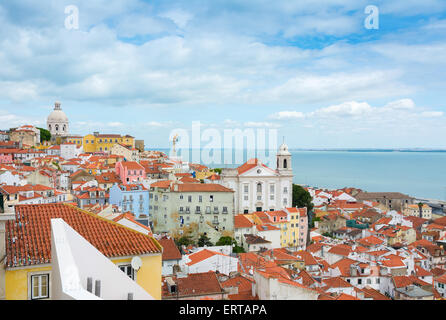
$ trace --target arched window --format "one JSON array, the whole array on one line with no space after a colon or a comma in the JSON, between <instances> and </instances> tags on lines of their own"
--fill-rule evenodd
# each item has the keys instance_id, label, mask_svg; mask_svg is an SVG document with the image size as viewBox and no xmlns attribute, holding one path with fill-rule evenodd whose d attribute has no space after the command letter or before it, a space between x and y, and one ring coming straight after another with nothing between
<instances>
[{"instance_id":1,"label":"arched window","mask_svg":"<svg viewBox=\"0 0 446 320\"><path fill-rule=\"evenodd\" d=\"M51 131L51 124L49 124L49 131Z\"/></svg>"},{"instance_id":2,"label":"arched window","mask_svg":"<svg viewBox=\"0 0 446 320\"><path fill-rule=\"evenodd\" d=\"M58 131L59 131L59 126L57 123L55 126L55 130Z\"/></svg>"},{"instance_id":3,"label":"arched window","mask_svg":"<svg viewBox=\"0 0 446 320\"><path fill-rule=\"evenodd\" d=\"M263 184L259 183L257 185L257 192L262 192L262 185Z\"/></svg>"},{"instance_id":4,"label":"arched window","mask_svg":"<svg viewBox=\"0 0 446 320\"><path fill-rule=\"evenodd\" d=\"M65 132L66 130L66 125L64 123L62 131Z\"/></svg>"},{"instance_id":5,"label":"arched window","mask_svg":"<svg viewBox=\"0 0 446 320\"><path fill-rule=\"evenodd\" d=\"M283 166L286 170L287 166L287 159L284 159L283 164Z\"/></svg>"}]
</instances>

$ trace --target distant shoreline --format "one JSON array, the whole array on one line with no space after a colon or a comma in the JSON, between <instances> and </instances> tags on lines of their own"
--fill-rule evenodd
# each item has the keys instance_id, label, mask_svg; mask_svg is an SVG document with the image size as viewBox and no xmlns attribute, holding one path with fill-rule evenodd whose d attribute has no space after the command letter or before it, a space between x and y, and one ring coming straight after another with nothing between
<instances>
[{"instance_id":1,"label":"distant shoreline","mask_svg":"<svg viewBox=\"0 0 446 320\"><path fill-rule=\"evenodd\" d=\"M289 151L293 152L304 151L314 151L321 152L319 151L332 152L431 152L433 153L438 152L445 153L446 149L433 149L425 148L427 149L417 148L411 148L389 149L383 149L361 148L290 148ZM145 151L161 151L170 150L170 148L146 148ZM237 150L242 151L251 150L253 149L230 149L233 150ZM258 150L273 151L277 151L270 149L260 149ZM199 150L207 150L211 148L202 148ZM196 148L189 148L189 150L196 150Z\"/></svg>"}]
</instances>

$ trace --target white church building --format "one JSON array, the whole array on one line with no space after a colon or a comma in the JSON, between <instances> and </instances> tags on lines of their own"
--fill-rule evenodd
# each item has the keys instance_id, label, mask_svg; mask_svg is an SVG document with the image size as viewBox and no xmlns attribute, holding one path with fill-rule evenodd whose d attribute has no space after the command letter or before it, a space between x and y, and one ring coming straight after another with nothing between
<instances>
[{"instance_id":1,"label":"white church building","mask_svg":"<svg viewBox=\"0 0 446 320\"><path fill-rule=\"evenodd\" d=\"M62 111L60 102L55 102L55 106L54 109L48 117L47 120L47 128L50 132L52 137L64 137L68 136L69 132L69 122L68 118L64 112Z\"/></svg>"},{"instance_id":2,"label":"white church building","mask_svg":"<svg viewBox=\"0 0 446 320\"><path fill-rule=\"evenodd\" d=\"M259 159L251 159L237 168L229 168L222 169L220 184L235 191L234 196L234 208L236 214L243 213L249 213L263 211L273 211L283 209L292 206L292 185L293 177L291 155L286 144L282 144L279 148L278 152L276 156L277 161L276 170L272 169L263 164Z\"/></svg>"}]
</instances>

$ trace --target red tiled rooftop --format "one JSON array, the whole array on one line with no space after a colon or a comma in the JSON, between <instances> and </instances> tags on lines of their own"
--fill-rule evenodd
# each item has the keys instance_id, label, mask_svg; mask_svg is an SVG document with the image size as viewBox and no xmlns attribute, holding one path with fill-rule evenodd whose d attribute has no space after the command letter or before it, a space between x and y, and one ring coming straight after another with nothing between
<instances>
[{"instance_id":1,"label":"red tiled rooftop","mask_svg":"<svg viewBox=\"0 0 446 320\"><path fill-rule=\"evenodd\" d=\"M50 219L61 218L102 253L108 257L118 257L145 254L161 253L161 245L153 238L83 210L63 204L41 204L37 205L21 205L15 206L16 220L6 222L6 250L7 254L6 267L15 267L51 263L51 228Z\"/></svg>"},{"instance_id":2,"label":"red tiled rooftop","mask_svg":"<svg viewBox=\"0 0 446 320\"><path fill-rule=\"evenodd\" d=\"M242 215L235 215L234 218L234 228L249 228L253 226L253 224L249 219Z\"/></svg>"},{"instance_id":3,"label":"red tiled rooftop","mask_svg":"<svg viewBox=\"0 0 446 320\"><path fill-rule=\"evenodd\" d=\"M223 291L220 284L215 272L207 272L203 273L199 273L189 274L187 277L181 278L172 277L173 281L177 284L178 293L169 293L166 281L163 281L162 286L162 297L166 298L170 297L175 298L178 296L182 297L193 296L208 295L217 294L221 294Z\"/></svg>"},{"instance_id":4,"label":"red tiled rooftop","mask_svg":"<svg viewBox=\"0 0 446 320\"><path fill-rule=\"evenodd\" d=\"M161 239L157 241L162 245L163 249L162 259L163 261L170 260L180 260L182 257L180 252L175 244L174 240L172 239Z\"/></svg>"}]
</instances>

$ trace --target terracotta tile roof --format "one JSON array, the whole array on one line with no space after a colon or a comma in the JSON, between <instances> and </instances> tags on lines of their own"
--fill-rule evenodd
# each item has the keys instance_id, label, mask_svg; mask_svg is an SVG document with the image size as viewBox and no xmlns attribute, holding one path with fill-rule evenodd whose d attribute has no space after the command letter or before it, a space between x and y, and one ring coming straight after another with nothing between
<instances>
[{"instance_id":1,"label":"terracotta tile roof","mask_svg":"<svg viewBox=\"0 0 446 320\"><path fill-rule=\"evenodd\" d=\"M344 244L340 244L335 246L334 246L329 250L327 251L330 253L344 256L348 256L352 250L353 249L349 246Z\"/></svg>"},{"instance_id":2,"label":"terracotta tile roof","mask_svg":"<svg viewBox=\"0 0 446 320\"><path fill-rule=\"evenodd\" d=\"M306 251L297 251L299 252L295 252L295 254L296 256L301 258L304 262L306 266L311 265L318 265L318 263L311 253L310 253Z\"/></svg>"},{"instance_id":3,"label":"terracotta tile roof","mask_svg":"<svg viewBox=\"0 0 446 320\"><path fill-rule=\"evenodd\" d=\"M65 204L42 204L38 205L15 205L16 220L6 222L6 237L7 267L14 267L50 263L51 259L51 231L50 220L54 218L61 218L82 236L107 257L116 257L155 253L161 253L161 247L155 239L111 221L107 220L96 215Z\"/></svg>"},{"instance_id":4,"label":"terracotta tile roof","mask_svg":"<svg viewBox=\"0 0 446 320\"><path fill-rule=\"evenodd\" d=\"M428 271L421 267L417 265L415 265L415 268L416 276L420 277L425 276L433 276L433 273Z\"/></svg>"},{"instance_id":5,"label":"terracotta tile roof","mask_svg":"<svg viewBox=\"0 0 446 320\"><path fill-rule=\"evenodd\" d=\"M128 170L145 170L143 166L137 162L133 161L122 161L124 162L119 162L122 166Z\"/></svg>"},{"instance_id":6,"label":"terracotta tile roof","mask_svg":"<svg viewBox=\"0 0 446 320\"><path fill-rule=\"evenodd\" d=\"M162 298L176 298L177 296L181 297L194 296L209 295L222 293L223 291L215 272L210 271L205 273L198 273L190 274L186 277L179 278L175 277L171 277L173 281L177 284L178 293L169 293L167 284L165 280L166 278L163 279L162 288Z\"/></svg>"},{"instance_id":7,"label":"terracotta tile roof","mask_svg":"<svg viewBox=\"0 0 446 320\"><path fill-rule=\"evenodd\" d=\"M272 259L277 263L279 264L280 261L297 261L300 259L293 255L284 248L281 248L277 249L267 250L261 253L261 255L265 257L269 256Z\"/></svg>"},{"instance_id":8,"label":"terracotta tile roof","mask_svg":"<svg viewBox=\"0 0 446 320\"><path fill-rule=\"evenodd\" d=\"M249 228L253 226L254 225L249 219L244 216L240 214L234 216L234 227L235 229L242 228Z\"/></svg>"},{"instance_id":9,"label":"terracotta tile roof","mask_svg":"<svg viewBox=\"0 0 446 320\"><path fill-rule=\"evenodd\" d=\"M317 242L313 243L308 246L307 245L306 251L307 251L311 253L315 253L321 250L321 249L323 245L322 243L315 243Z\"/></svg>"},{"instance_id":10,"label":"terracotta tile roof","mask_svg":"<svg viewBox=\"0 0 446 320\"><path fill-rule=\"evenodd\" d=\"M310 286L318 282L305 270L303 270L299 273L298 278L302 280L302 284L306 286Z\"/></svg>"},{"instance_id":11,"label":"terracotta tile roof","mask_svg":"<svg viewBox=\"0 0 446 320\"><path fill-rule=\"evenodd\" d=\"M240 253L238 257L239 259L239 269L238 267L239 272L244 272L242 273L248 274L248 273L251 268L255 269L276 266L276 263L272 261L267 261L266 259L259 255L253 252L250 252L246 253Z\"/></svg>"},{"instance_id":12,"label":"terracotta tile roof","mask_svg":"<svg viewBox=\"0 0 446 320\"><path fill-rule=\"evenodd\" d=\"M186 176L182 178L178 181L180 181L184 183L200 183L200 180L196 179L192 177L191 177Z\"/></svg>"},{"instance_id":13,"label":"terracotta tile roof","mask_svg":"<svg viewBox=\"0 0 446 320\"><path fill-rule=\"evenodd\" d=\"M433 281L441 283L446 284L446 273L442 275L434 279L436 280Z\"/></svg>"},{"instance_id":14,"label":"terracotta tile roof","mask_svg":"<svg viewBox=\"0 0 446 320\"><path fill-rule=\"evenodd\" d=\"M180 252L175 244L175 243L173 239L161 239L157 241L162 245L163 249L162 259L163 261L170 260L181 260L182 257Z\"/></svg>"},{"instance_id":15,"label":"terracotta tile roof","mask_svg":"<svg viewBox=\"0 0 446 320\"><path fill-rule=\"evenodd\" d=\"M213 251L207 249L203 249L195 253L188 255L188 257L190 260L190 262L186 263L189 267L190 266L205 260L215 255L217 255L228 256L221 253Z\"/></svg>"},{"instance_id":16,"label":"terracotta tile roof","mask_svg":"<svg viewBox=\"0 0 446 320\"><path fill-rule=\"evenodd\" d=\"M406 276L393 276L392 278L395 288L402 288L410 285L414 282L413 281L410 277Z\"/></svg>"},{"instance_id":17,"label":"terracotta tile roof","mask_svg":"<svg viewBox=\"0 0 446 320\"><path fill-rule=\"evenodd\" d=\"M170 180L161 180L163 181L158 181L150 185L151 188L156 188L154 187L166 189L170 187L172 181Z\"/></svg>"},{"instance_id":18,"label":"terracotta tile roof","mask_svg":"<svg viewBox=\"0 0 446 320\"><path fill-rule=\"evenodd\" d=\"M346 293L342 293L335 299L338 300L361 300L351 295L345 294Z\"/></svg>"},{"instance_id":19,"label":"terracotta tile roof","mask_svg":"<svg viewBox=\"0 0 446 320\"><path fill-rule=\"evenodd\" d=\"M251 244L261 244L270 243L272 242L262 238L262 237L251 234L246 234L244 235L246 243Z\"/></svg>"},{"instance_id":20,"label":"terracotta tile roof","mask_svg":"<svg viewBox=\"0 0 446 320\"><path fill-rule=\"evenodd\" d=\"M323 279L322 282L326 284L327 289L330 288L344 288L353 287L353 286L342 278L340 277L330 277L332 278Z\"/></svg>"},{"instance_id":21,"label":"terracotta tile roof","mask_svg":"<svg viewBox=\"0 0 446 320\"><path fill-rule=\"evenodd\" d=\"M434 268L429 271L436 277L438 277L446 273L446 270L438 267Z\"/></svg>"},{"instance_id":22,"label":"terracotta tile roof","mask_svg":"<svg viewBox=\"0 0 446 320\"><path fill-rule=\"evenodd\" d=\"M95 176L96 181L100 184L118 183L119 184L121 183L121 179L120 178L116 173L112 172L106 172L99 175Z\"/></svg>"},{"instance_id":23,"label":"terracotta tile roof","mask_svg":"<svg viewBox=\"0 0 446 320\"><path fill-rule=\"evenodd\" d=\"M255 167L259 164L259 160L256 158L252 158L254 159L250 159L245 163L237 168L238 173L239 175L250 170ZM269 169L266 165L262 164L260 164L264 167Z\"/></svg>"},{"instance_id":24,"label":"terracotta tile roof","mask_svg":"<svg viewBox=\"0 0 446 320\"><path fill-rule=\"evenodd\" d=\"M178 192L235 192L231 189L230 189L218 184L214 184L194 183L186 183L182 184L176 184L171 187L171 191L174 191L174 186L178 186Z\"/></svg>"},{"instance_id":25,"label":"terracotta tile roof","mask_svg":"<svg viewBox=\"0 0 446 320\"><path fill-rule=\"evenodd\" d=\"M247 293L251 294L252 290L252 285L254 281L246 277L240 275L233 278L227 280L223 282L221 282L221 286L224 288L231 287L237 287L238 289L238 293L240 294Z\"/></svg>"},{"instance_id":26,"label":"terracotta tile roof","mask_svg":"<svg viewBox=\"0 0 446 320\"><path fill-rule=\"evenodd\" d=\"M384 240L381 239L375 236L371 235L371 236L363 238L357 241L361 244L361 245L369 247L370 246L379 245L384 243Z\"/></svg>"},{"instance_id":27,"label":"terracotta tile roof","mask_svg":"<svg viewBox=\"0 0 446 320\"><path fill-rule=\"evenodd\" d=\"M384 266L392 268L397 268L406 267L406 266L402 260L402 258L398 256L391 254L386 256L385 256L383 260L380 260L380 261Z\"/></svg>"},{"instance_id":28,"label":"terracotta tile roof","mask_svg":"<svg viewBox=\"0 0 446 320\"><path fill-rule=\"evenodd\" d=\"M374 300L391 300L391 299L378 291L372 288L368 287L363 287L365 288L359 289L364 293L364 297L368 298L372 298Z\"/></svg>"},{"instance_id":29,"label":"terracotta tile roof","mask_svg":"<svg viewBox=\"0 0 446 320\"><path fill-rule=\"evenodd\" d=\"M357 261L350 259L346 258L338 261L330 266L333 269L339 268L341 275L342 276L347 277L345 276L350 276L350 266L353 264L357 263Z\"/></svg>"}]
</instances>

